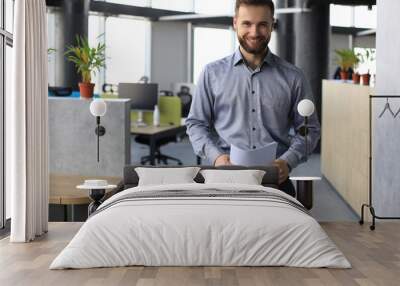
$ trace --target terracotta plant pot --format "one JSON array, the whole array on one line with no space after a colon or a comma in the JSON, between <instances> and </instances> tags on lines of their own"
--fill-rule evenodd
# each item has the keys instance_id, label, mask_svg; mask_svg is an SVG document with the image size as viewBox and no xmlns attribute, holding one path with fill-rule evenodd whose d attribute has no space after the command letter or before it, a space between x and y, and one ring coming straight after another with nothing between
<instances>
[{"instance_id":1,"label":"terracotta plant pot","mask_svg":"<svg viewBox=\"0 0 400 286\"><path fill-rule=\"evenodd\" d=\"M352 79L354 84L359 84L360 82L360 75L357 73L353 73L352 75Z\"/></svg>"},{"instance_id":2,"label":"terracotta plant pot","mask_svg":"<svg viewBox=\"0 0 400 286\"><path fill-rule=\"evenodd\" d=\"M340 76L341 80L345 81L348 80L348 74L349 76L348 72L342 71L340 71Z\"/></svg>"},{"instance_id":3,"label":"terracotta plant pot","mask_svg":"<svg viewBox=\"0 0 400 286\"><path fill-rule=\"evenodd\" d=\"M95 84L91 83L79 83L80 95L81 97L86 98L91 98L93 97L93 93Z\"/></svg>"},{"instance_id":4,"label":"terracotta plant pot","mask_svg":"<svg viewBox=\"0 0 400 286\"><path fill-rule=\"evenodd\" d=\"M369 86L370 84L370 74L362 74L361 76L363 86L364 85Z\"/></svg>"}]
</instances>

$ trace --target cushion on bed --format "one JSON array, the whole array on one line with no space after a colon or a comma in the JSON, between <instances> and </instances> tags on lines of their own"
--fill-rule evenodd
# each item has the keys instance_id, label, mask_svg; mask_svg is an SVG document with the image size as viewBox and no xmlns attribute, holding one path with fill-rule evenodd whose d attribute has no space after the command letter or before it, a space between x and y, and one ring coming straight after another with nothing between
<instances>
[{"instance_id":1,"label":"cushion on bed","mask_svg":"<svg viewBox=\"0 0 400 286\"><path fill-rule=\"evenodd\" d=\"M159 185L172 184L178 184L195 183L194 179L201 168L197 167L192 167L170 168L150 168L138 167L134 169L138 175L139 179L138 184L140 186Z\"/></svg>"},{"instance_id":2,"label":"cushion on bed","mask_svg":"<svg viewBox=\"0 0 400 286\"><path fill-rule=\"evenodd\" d=\"M253 166L247 167L231 165L229 166L221 166L217 167L204 165L199 167L203 170L213 169L226 170L241 170L245 169L262 170L266 171L262 181L262 185L269 187L278 188L279 172L278 168L274 166ZM139 167L148 168L162 169L167 168L182 168L182 166L152 166L132 165L127 165L124 169L123 179L119 185L120 187L120 191L134 187L138 186L139 178L137 172L134 170ZM204 183L204 178L199 171L194 179L195 182L200 183Z\"/></svg>"},{"instance_id":3,"label":"cushion on bed","mask_svg":"<svg viewBox=\"0 0 400 286\"><path fill-rule=\"evenodd\" d=\"M261 170L216 170L218 169L213 170L209 169L210 170L203 170L200 172L204 179L206 184L215 183L233 183L238 184L257 185L261 185L264 176L266 172Z\"/></svg>"}]
</instances>

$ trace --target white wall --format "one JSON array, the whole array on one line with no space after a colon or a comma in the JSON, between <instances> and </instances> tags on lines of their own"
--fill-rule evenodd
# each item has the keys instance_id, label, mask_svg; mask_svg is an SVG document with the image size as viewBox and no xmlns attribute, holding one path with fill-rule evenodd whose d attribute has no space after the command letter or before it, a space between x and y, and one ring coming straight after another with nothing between
<instances>
[{"instance_id":1,"label":"white wall","mask_svg":"<svg viewBox=\"0 0 400 286\"><path fill-rule=\"evenodd\" d=\"M387 113L378 120L378 116L383 109L387 99L373 99L373 196L372 196L377 215L382 216L400 216L400 177L397 172L400 168L399 150L400 142L400 134L399 117L394 118ZM378 8L377 45L377 75L375 91L376 95L400 95L400 83L398 76L400 73L400 18L398 14L400 10L400 1L396 0L377 0ZM390 99L391 108L396 112L400 107L400 99Z\"/></svg>"}]
</instances>

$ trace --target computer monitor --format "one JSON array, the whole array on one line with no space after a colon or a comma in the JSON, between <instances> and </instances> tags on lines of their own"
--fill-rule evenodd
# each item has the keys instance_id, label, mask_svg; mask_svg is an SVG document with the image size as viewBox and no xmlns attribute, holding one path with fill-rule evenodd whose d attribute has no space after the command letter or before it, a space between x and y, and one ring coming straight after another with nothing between
<instances>
[{"instance_id":1,"label":"computer monitor","mask_svg":"<svg viewBox=\"0 0 400 286\"><path fill-rule=\"evenodd\" d=\"M131 99L131 109L141 111L153 111L156 104L157 106L158 98L158 84L154 83L146 83L148 84L140 83L119 83L118 89L118 93L120 98L127 98Z\"/></svg>"},{"instance_id":2,"label":"computer monitor","mask_svg":"<svg viewBox=\"0 0 400 286\"><path fill-rule=\"evenodd\" d=\"M118 88L118 96L121 98L127 98L131 99L131 109L139 111L138 113L138 117L137 126L144 126L143 119L143 111L153 111L156 104L157 106L158 98L158 84L154 83L119 83Z\"/></svg>"}]
</instances>

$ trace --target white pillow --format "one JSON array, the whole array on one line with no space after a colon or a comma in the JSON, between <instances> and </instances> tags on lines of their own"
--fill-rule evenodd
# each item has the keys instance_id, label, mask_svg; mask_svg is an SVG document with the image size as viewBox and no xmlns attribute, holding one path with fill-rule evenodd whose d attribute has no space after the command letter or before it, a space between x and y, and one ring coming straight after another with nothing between
<instances>
[{"instance_id":1,"label":"white pillow","mask_svg":"<svg viewBox=\"0 0 400 286\"><path fill-rule=\"evenodd\" d=\"M257 185L261 185L264 176L266 172L261 170L222 170L211 169L207 170L203 170L200 172L204 178L206 184L211 183L229 183L242 184Z\"/></svg>"},{"instance_id":2,"label":"white pillow","mask_svg":"<svg viewBox=\"0 0 400 286\"><path fill-rule=\"evenodd\" d=\"M158 185L173 184L195 183L193 179L195 178L200 169L199 167L193 167L171 168L152 168L138 167L134 169L137 173L139 178L138 186Z\"/></svg>"}]
</instances>

